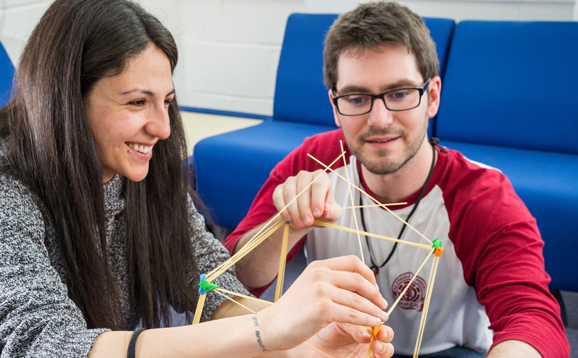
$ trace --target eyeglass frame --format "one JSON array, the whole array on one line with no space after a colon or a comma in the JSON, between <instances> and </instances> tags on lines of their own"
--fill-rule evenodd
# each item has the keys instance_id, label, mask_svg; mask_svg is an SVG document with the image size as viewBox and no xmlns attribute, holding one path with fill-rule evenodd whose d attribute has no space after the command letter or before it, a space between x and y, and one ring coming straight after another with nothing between
<instances>
[{"instance_id":1,"label":"eyeglass frame","mask_svg":"<svg viewBox=\"0 0 578 358\"><path fill-rule=\"evenodd\" d=\"M385 107L390 111L398 112L410 110L418 107L421 103L421 99L427 88L431 79L428 79L422 87L408 87L393 89L379 94L361 93L352 93L346 94L339 96L332 96L332 100L335 107L340 115L347 116L357 116L364 115L370 113L373 108L373 104L375 100L379 98L383 101ZM404 90L409 90L414 89L419 91L419 97L418 104L413 107L405 109L390 109L387 105L385 99L385 95L392 92ZM352 96L353 95L360 95L369 96L372 98L370 107L368 111L363 113L357 114L342 114L337 103L338 99L348 96Z\"/></svg>"}]
</instances>

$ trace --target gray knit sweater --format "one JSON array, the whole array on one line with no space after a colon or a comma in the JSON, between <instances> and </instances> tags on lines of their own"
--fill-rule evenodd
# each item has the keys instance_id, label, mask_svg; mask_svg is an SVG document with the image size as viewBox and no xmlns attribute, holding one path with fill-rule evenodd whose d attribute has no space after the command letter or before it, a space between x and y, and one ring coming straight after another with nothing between
<instances>
[{"instance_id":1,"label":"gray knit sweater","mask_svg":"<svg viewBox=\"0 0 578 358\"><path fill-rule=\"evenodd\" d=\"M57 244L54 232L34 197L22 184L4 171L0 177L0 357L87 357L95 340L105 329L87 329L81 312L68 297L62 254ZM123 212L124 204L121 192L123 178L118 175L104 185L108 257L112 265L113 274L120 296L123 315L129 329L135 328L139 321L128 303L129 295L127 282ZM211 234L204 231L204 220L191 203L191 221L199 233L191 240L199 271L206 274L229 257L228 252ZM248 294L231 270L215 280L216 284L236 292ZM207 320L223 299L220 295L208 293L202 319ZM5 159L6 148L0 140L0 163Z\"/></svg>"}]
</instances>

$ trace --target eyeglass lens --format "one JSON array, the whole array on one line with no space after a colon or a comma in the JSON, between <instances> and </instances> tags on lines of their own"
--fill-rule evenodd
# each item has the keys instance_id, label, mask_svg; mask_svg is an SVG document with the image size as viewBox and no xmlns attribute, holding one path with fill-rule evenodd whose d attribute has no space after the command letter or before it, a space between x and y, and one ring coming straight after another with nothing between
<instances>
[{"instance_id":1,"label":"eyeglass lens","mask_svg":"<svg viewBox=\"0 0 578 358\"><path fill-rule=\"evenodd\" d=\"M386 107L390 110L395 110L399 111L414 108L418 106L420 102L420 91L417 89L402 89L388 92L378 97L383 98ZM367 113L371 110L373 100L376 96L361 94L344 95L337 99L337 106L340 113L344 115L358 115Z\"/></svg>"}]
</instances>

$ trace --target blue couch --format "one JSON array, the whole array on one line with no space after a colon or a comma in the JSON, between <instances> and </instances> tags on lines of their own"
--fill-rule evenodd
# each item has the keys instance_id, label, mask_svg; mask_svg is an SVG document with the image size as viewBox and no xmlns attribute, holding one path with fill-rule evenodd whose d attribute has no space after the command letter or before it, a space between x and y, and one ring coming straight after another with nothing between
<instances>
[{"instance_id":1,"label":"blue couch","mask_svg":"<svg viewBox=\"0 0 578 358\"><path fill-rule=\"evenodd\" d=\"M10 97L11 90L13 82L13 78L15 69L7 53L0 42L0 108L4 106L8 101Z\"/></svg>"},{"instance_id":2,"label":"blue couch","mask_svg":"<svg viewBox=\"0 0 578 358\"><path fill-rule=\"evenodd\" d=\"M470 158L500 169L508 176L516 191L536 219L545 243L544 253L547 271L552 277L551 288L578 291L578 235L571 224L578 218L578 102L573 86L578 82L578 23L542 22L463 21L456 25L442 87L442 102L437 118L436 135L449 147L460 151Z\"/></svg>"},{"instance_id":3,"label":"blue couch","mask_svg":"<svg viewBox=\"0 0 578 358\"><path fill-rule=\"evenodd\" d=\"M509 177L515 189L536 219L545 242L544 253L547 271L552 277L551 288L578 292L578 249L574 242L578 237L572 227L573 220L578 220L578 129L577 100L572 88L578 81L578 23L539 22L463 21L455 25L454 20L424 19L436 43L442 69L442 100L439 113L431 122L429 134L439 137L444 145L462 151L468 158L499 168ZM336 16L295 14L288 19L277 77L273 118L257 126L205 139L197 144L194 151L198 191L215 213L217 223L233 229L245 215L254 197L275 164L310 135L335 128L332 111L322 79L322 52L324 35Z\"/></svg>"},{"instance_id":4,"label":"blue couch","mask_svg":"<svg viewBox=\"0 0 578 358\"><path fill-rule=\"evenodd\" d=\"M323 60L322 55L324 39L327 31L338 15L304 14L292 14L288 19L279 62L276 83L273 117L256 126L204 139L195 145L194 158L197 189L202 199L215 214L216 224L233 229L244 218L256 194L267 179L272 168L288 154L302 143L306 137L337 128L322 75ZM455 23L453 20L427 18L425 21L437 45L442 70L445 63Z\"/></svg>"}]
</instances>

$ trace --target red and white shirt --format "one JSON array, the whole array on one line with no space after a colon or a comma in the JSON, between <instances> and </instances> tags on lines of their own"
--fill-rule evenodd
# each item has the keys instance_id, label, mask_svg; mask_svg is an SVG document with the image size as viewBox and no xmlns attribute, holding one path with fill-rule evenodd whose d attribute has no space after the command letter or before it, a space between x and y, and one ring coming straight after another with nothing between
<instances>
[{"instance_id":1,"label":"red and white shirt","mask_svg":"<svg viewBox=\"0 0 578 358\"><path fill-rule=\"evenodd\" d=\"M500 171L467 159L461 153L448 149L441 151L437 147L438 157L434 172L418 208L408 223L431 240L438 238L442 241L444 250L439 263L420 352L426 354L458 346L465 346L484 353L494 344L507 340L521 340L533 346L546 358L568 357L569 349L557 303L548 290L549 277L544 270L543 243L534 218L514 191L509 181ZM244 233L269 219L277 211L271 201L274 188L302 170L313 171L324 168L306 155L311 155L328 165L341 154L339 141L344 141L341 131L336 130L311 137L276 166L254 201L247 216L223 243L232 252L238 240ZM385 323L395 331L394 345L397 354L413 355L431 267L431 258ZM382 294L391 305L431 251L399 243L389 263L380 270L376 278ZM316 228L288 253L290 259L304 243L308 261L360 253L358 235L330 228ZM396 238L404 223L381 207L366 207L364 213L367 231L378 235ZM351 181L373 196L357 169L357 160L346 147L346 166L341 159L331 168L344 177L348 174ZM348 183L330 172L335 199L341 206L351 207L351 200ZM372 252L376 263L380 265L392 250L393 242L370 238ZM389 207L401 218L406 219L417 200L418 192L403 200L407 205ZM335 224L351 228L356 228L353 210L344 208L342 216ZM425 244L429 243L408 227L404 233L402 240ZM372 205L373 201L353 189L354 203L358 206L360 194L364 205ZM362 244L365 261L369 262L368 248L363 235ZM253 290L257 294L263 293L264 288ZM358 228L362 228L357 211Z\"/></svg>"}]
</instances>

